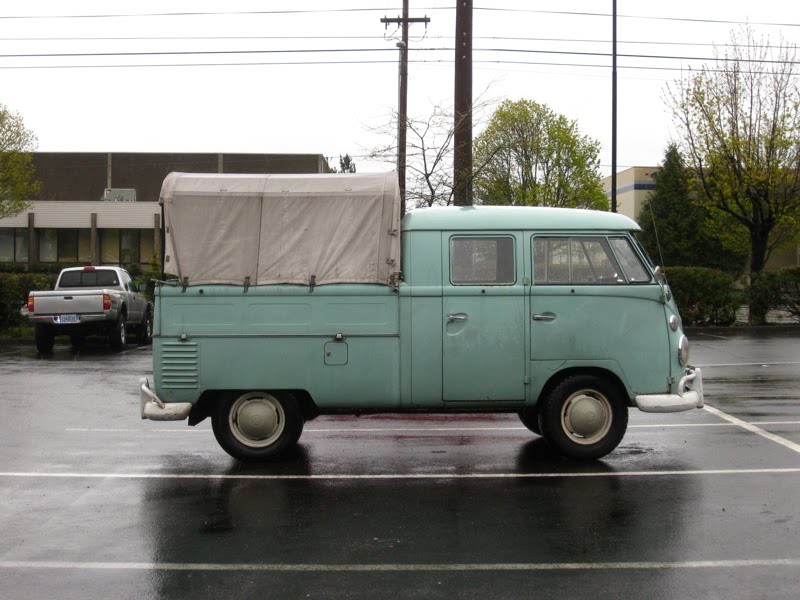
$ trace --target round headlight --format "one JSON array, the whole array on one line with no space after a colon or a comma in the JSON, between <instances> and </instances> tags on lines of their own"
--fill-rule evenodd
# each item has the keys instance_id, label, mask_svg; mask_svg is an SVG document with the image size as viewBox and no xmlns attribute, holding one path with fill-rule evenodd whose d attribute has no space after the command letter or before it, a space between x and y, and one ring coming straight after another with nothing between
<instances>
[{"instance_id":1,"label":"round headlight","mask_svg":"<svg viewBox=\"0 0 800 600\"><path fill-rule=\"evenodd\" d=\"M680 325L680 318L675 315L671 315L669 318L669 326L672 331L676 331L679 329Z\"/></svg>"},{"instance_id":2,"label":"round headlight","mask_svg":"<svg viewBox=\"0 0 800 600\"><path fill-rule=\"evenodd\" d=\"M687 364L689 357L689 342L686 336L684 335L680 337L679 346L679 360L681 365Z\"/></svg>"}]
</instances>

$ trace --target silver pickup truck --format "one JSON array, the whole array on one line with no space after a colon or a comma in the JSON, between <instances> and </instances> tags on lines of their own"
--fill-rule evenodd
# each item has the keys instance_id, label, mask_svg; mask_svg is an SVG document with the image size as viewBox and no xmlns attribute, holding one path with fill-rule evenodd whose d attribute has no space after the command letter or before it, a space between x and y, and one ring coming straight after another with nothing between
<instances>
[{"instance_id":1,"label":"silver pickup truck","mask_svg":"<svg viewBox=\"0 0 800 600\"><path fill-rule=\"evenodd\" d=\"M112 348L121 349L127 341L127 333L130 328L136 335L138 344L149 344L152 338L152 306L124 269L110 266L89 266L62 269L53 291L30 291L27 306L29 320L35 324L35 336L37 349L41 353L51 353L56 335L69 335L71 343L76 346L80 345L87 335L106 335Z\"/></svg>"}]
</instances>

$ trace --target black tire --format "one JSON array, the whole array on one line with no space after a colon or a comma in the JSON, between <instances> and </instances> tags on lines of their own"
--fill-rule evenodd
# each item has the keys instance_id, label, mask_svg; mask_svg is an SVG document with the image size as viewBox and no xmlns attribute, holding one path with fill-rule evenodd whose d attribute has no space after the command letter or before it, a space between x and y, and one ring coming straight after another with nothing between
<instances>
[{"instance_id":1,"label":"black tire","mask_svg":"<svg viewBox=\"0 0 800 600\"><path fill-rule=\"evenodd\" d=\"M119 350L123 348L127 341L126 320L126 314L121 313L110 332L108 338L110 347L115 350Z\"/></svg>"},{"instance_id":2,"label":"black tire","mask_svg":"<svg viewBox=\"0 0 800 600\"><path fill-rule=\"evenodd\" d=\"M42 354L51 354L54 344L54 333L47 325L41 324L36 324L35 329L35 341L38 352Z\"/></svg>"},{"instance_id":3,"label":"black tire","mask_svg":"<svg viewBox=\"0 0 800 600\"><path fill-rule=\"evenodd\" d=\"M150 309L150 307L148 306L143 317L142 323L137 328L136 335L137 333L137 344L142 345L149 345L152 341L152 319Z\"/></svg>"},{"instance_id":4,"label":"black tire","mask_svg":"<svg viewBox=\"0 0 800 600\"><path fill-rule=\"evenodd\" d=\"M628 421L628 408L623 394L617 386L604 379L590 375L574 375L559 383L543 400L539 414L539 424L543 437L554 450L567 458L579 460L598 459L613 451L624 437Z\"/></svg>"},{"instance_id":5,"label":"black tire","mask_svg":"<svg viewBox=\"0 0 800 600\"><path fill-rule=\"evenodd\" d=\"M259 391L251 391L221 398L213 409L212 426L214 434L219 444L228 454L241 461L252 462L268 460L281 457L294 448L302 432L304 421L297 401L291 394Z\"/></svg>"},{"instance_id":6,"label":"black tire","mask_svg":"<svg viewBox=\"0 0 800 600\"><path fill-rule=\"evenodd\" d=\"M520 420L524 426L532 432L538 435L541 435L541 431L538 419L538 411L534 408L526 408L518 413Z\"/></svg>"}]
</instances>

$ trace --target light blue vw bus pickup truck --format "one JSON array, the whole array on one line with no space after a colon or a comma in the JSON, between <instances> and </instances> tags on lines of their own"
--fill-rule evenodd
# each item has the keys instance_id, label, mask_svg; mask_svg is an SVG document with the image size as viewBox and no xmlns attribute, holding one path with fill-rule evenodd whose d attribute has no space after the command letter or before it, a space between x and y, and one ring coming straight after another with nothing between
<instances>
[{"instance_id":1,"label":"light blue vw bus pickup truck","mask_svg":"<svg viewBox=\"0 0 800 600\"><path fill-rule=\"evenodd\" d=\"M153 382L140 380L140 411L145 420L187 420L192 426L210 417L216 439L225 451L242 462L278 458L297 443L306 422L320 415L383 413L518 413L522 423L564 457L595 460L614 450L625 435L630 407L647 412L675 412L703 406L702 373L689 365L689 347L670 289L635 237L637 223L618 214L585 210L527 207L447 207L413 210L401 220L397 174L241 175L171 173L163 183L164 269L169 276L157 286L154 309Z\"/></svg>"}]
</instances>

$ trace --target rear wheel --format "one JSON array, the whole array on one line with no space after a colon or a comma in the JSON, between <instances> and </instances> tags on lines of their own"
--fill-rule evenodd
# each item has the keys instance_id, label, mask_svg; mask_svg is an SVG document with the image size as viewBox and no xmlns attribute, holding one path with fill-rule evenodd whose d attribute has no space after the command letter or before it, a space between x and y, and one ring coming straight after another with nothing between
<instances>
[{"instance_id":1,"label":"rear wheel","mask_svg":"<svg viewBox=\"0 0 800 600\"><path fill-rule=\"evenodd\" d=\"M152 319L149 307L148 307L143 316L142 322L137 329L137 343L140 345L149 345L152 341Z\"/></svg>"},{"instance_id":2,"label":"rear wheel","mask_svg":"<svg viewBox=\"0 0 800 600\"><path fill-rule=\"evenodd\" d=\"M243 394L231 396L219 401L212 416L212 425L215 436L221 447L233 457L243 461L263 461L282 456L294 447L302 432L303 420L297 401L291 394L251 391Z\"/></svg>"},{"instance_id":3,"label":"rear wheel","mask_svg":"<svg viewBox=\"0 0 800 600\"><path fill-rule=\"evenodd\" d=\"M537 435L541 435L541 431L538 419L538 413L535 408L526 408L518 413L520 420L524 426Z\"/></svg>"},{"instance_id":4,"label":"rear wheel","mask_svg":"<svg viewBox=\"0 0 800 600\"><path fill-rule=\"evenodd\" d=\"M543 437L554 450L571 459L595 459L603 457L615 449L622 439L627 429L628 411L623 395L616 386L601 378L590 375L576 375L566 379L555 387L543 401L539 416L539 424Z\"/></svg>"},{"instance_id":5,"label":"rear wheel","mask_svg":"<svg viewBox=\"0 0 800 600\"><path fill-rule=\"evenodd\" d=\"M51 353L54 345L54 333L49 327L43 324L36 324L35 329L35 341L38 352L45 354Z\"/></svg>"},{"instance_id":6,"label":"rear wheel","mask_svg":"<svg viewBox=\"0 0 800 600\"><path fill-rule=\"evenodd\" d=\"M126 315L122 312L118 318L109 334L109 344L113 349L118 350L122 348L126 343L127 339L126 325Z\"/></svg>"}]
</instances>

